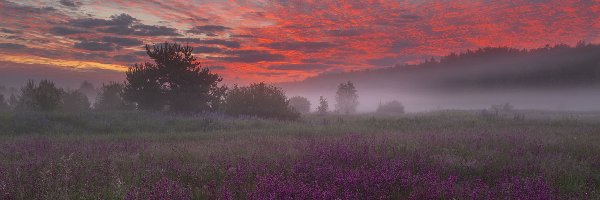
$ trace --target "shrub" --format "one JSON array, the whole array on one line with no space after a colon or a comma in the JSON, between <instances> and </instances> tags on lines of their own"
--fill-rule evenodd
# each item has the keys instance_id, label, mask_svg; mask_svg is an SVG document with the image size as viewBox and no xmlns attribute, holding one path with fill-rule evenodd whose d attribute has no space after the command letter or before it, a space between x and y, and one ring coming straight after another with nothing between
<instances>
[{"instance_id":1,"label":"shrub","mask_svg":"<svg viewBox=\"0 0 600 200\"><path fill-rule=\"evenodd\" d=\"M229 91L227 93L225 100L223 111L227 114L235 116L239 116L243 115L250 116L255 116L265 118L273 118L285 120L293 120L299 118L299 113L295 111L289 106L289 102L281 89L261 82L262 83L254 83L247 87L241 87L235 86Z\"/></svg>"},{"instance_id":2,"label":"shrub","mask_svg":"<svg viewBox=\"0 0 600 200\"><path fill-rule=\"evenodd\" d=\"M67 91L62 94L62 99L61 110L75 112L88 111L90 108L90 103L86 95L76 90L72 90L74 91Z\"/></svg>"},{"instance_id":3,"label":"shrub","mask_svg":"<svg viewBox=\"0 0 600 200\"><path fill-rule=\"evenodd\" d=\"M382 104L379 105L376 112L379 113L398 114L402 114L405 112L404 107L401 103L395 100L393 101Z\"/></svg>"},{"instance_id":4,"label":"shrub","mask_svg":"<svg viewBox=\"0 0 600 200\"><path fill-rule=\"evenodd\" d=\"M96 101L94 105L94 109L107 111L110 110L129 110L134 108L134 106L124 100L122 96L123 90L123 85L118 83L113 82L102 86L97 96Z\"/></svg>"},{"instance_id":5,"label":"shrub","mask_svg":"<svg viewBox=\"0 0 600 200\"><path fill-rule=\"evenodd\" d=\"M291 98L290 97L289 102L290 106L296 111L300 113L305 114L310 112L310 108L311 104L310 104L309 100L304 97L299 96L296 96Z\"/></svg>"}]
</instances>

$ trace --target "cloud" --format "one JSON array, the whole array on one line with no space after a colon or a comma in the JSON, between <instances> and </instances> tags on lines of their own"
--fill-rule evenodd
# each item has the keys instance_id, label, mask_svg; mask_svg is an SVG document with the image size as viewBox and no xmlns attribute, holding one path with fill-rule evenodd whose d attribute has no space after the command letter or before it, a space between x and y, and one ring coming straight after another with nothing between
<instances>
[{"instance_id":1,"label":"cloud","mask_svg":"<svg viewBox=\"0 0 600 200\"><path fill-rule=\"evenodd\" d=\"M375 66L393 66L403 61L402 59L395 57L384 57L382 58L369 59L368 58L367 63Z\"/></svg>"},{"instance_id":2,"label":"cloud","mask_svg":"<svg viewBox=\"0 0 600 200\"><path fill-rule=\"evenodd\" d=\"M197 26L187 31L188 33L201 34L211 34L220 33L231 29L231 28L223 26L217 25L205 25L203 26Z\"/></svg>"},{"instance_id":3,"label":"cloud","mask_svg":"<svg viewBox=\"0 0 600 200\"><path fill-rule=\"evenodd\" d=\"M210 39L206 40L197 38L174 38L173 40L177 42L195 43L200 44L212 44L219 45L231 48L238 48L242 45L239 42L235 41L226 40L218 39Z\"/></svg>"},{"instance_id":4,"label":"cloud","mask_svg":"<svg viewBox=\"0 0 600 200\"><path fill-rule=\"evenodd\" d=\"M255 74L263 76L278 76L285 75L288 73L280 72L256 72L253 74Z\"/></svg>"},{"instance_id":5,"label":"cloud","mask_svg":"<svg viewBox=\"0 0 600 200\"><path fill-rule=\"evenodd\" d=\"M64 6L73 8L77 8L81 6L81 2L76 1L72 0L60 0L59 3Z\"/></svg>"},{"instance_id":6,"label":"cloud","mask_svg":"<svg viewBox=\"0 0 600 200\"><path fill-rule=\"evenodd\" d=\"M89 33L88 31L77 29L65 27L58 26L60 27L54 27L49 30L49 32L55 35L60 35L60 36L64 35L68 35L85 33Z\"/></svg>"},{"instance_id":7,"label":"cloud","mask_svg":"<svg viewBox=\"0 0 600 200\"><path fill-rule=\"evenodd\" d=\"M285 59L285 56L280 54L273 54L267 51L253 50L232 50L234 51L230 51L226 52L227 54L232 56L222 57L209 57L212 58L222 60L228 62L254 63L256 62L267 61L280 61Z\"/></svg>"},{"instance_id":8,"label":"cloud","mask_svg":"<svg viewBox=\"0 0 600 200\"><path fill-rule=\"evenodd\" d=\"M75 43L74 46L75 48L87 50L92 51L108 51L106 52L114 51L114 45L111 43L100 42L86 41L80 41L82 42Z\"/></svg>"},{"instance_id":9,"label":"cloud","mask_svg":"<svg viewBox=\"0 0 600 200\"><path fill-rule=\"evenodd\" d=\"M320 51L326 49L335 47L337 45L327 42L300 42L295 41L291 42L276 42L270 43L263 45L265 46L272 49L283 50L294 50L306 52L315 52Z\"/></svg>"},{"instance_id":10,"label":"cloud","mask_svg":"<svg viewBox=\"0 0 600 200\"><path fill-rule=\"evenodd\" d=\"M142 41L134 38L125 38L108 36L104 36L101 41L108 43L111 43L116 44L122 46L135 46L142 45L143 43Z\"/></svg>"},{"instance_id":11,"label":"cloud","mask_svg":"<svg viewBox=\"0 0 600 200\"><path fill-rule=\"evenodd\" d=\"M109 20L103 19L91 18L77 19L71 20L69 24L76 27L95 28L100 32L111 33L122 35L154 36L179 36L177 29L164 26L148 25L143 24L137 19L127 14L123 13L123 14L111 16Z\"/></svg>"},{"instance_id":12,"label":"cloud","mask_svg":"<svg viewBox=\"0 0 600 200\"><path fill-rule=\"evenodd\" d=\"M194 48L194 53L220 53L224 51L220 48L207 46L198 46Z\"/></svg>"},{"instance_id":13,"label":"cloud","mask_svg":"<svg viewBox=\"0 0 600 200\"><path fill-rule=\"evenodd\" d=\"M1 32L11 34L20 34L23 32L20 30L13 30L5 28L1 28L0 31Z\"/></svg>"},{"instance_id":14,"label":"cloud","mask_svg":"<svg viewBox=\"0 0 600 200\"><path fill-rule=\"evenodd\" d=\"M113 57L116 60L122 62L134 63L140 61L140 60L137 56L129 54L127 55L117 55Z\"/></svg>"},{"instance_id":15,"label":"cloud","mask_svg":"<svg viewBox=\"0 0 600 200\"><path fill-rule=\"evenodd\" d=\"M239 35L232 35L229 37L247 38L256 38L256 36L252 35L245 34L241 34Z\"/></svg>"},{"instance_id":16,"label":"cloud","mask_svg":"<svg viewBox=\"0 0 600 200\"><path fill-rule=\"evenodd\" d=\"M209 66L207 67L211 70L224 70L227 68L223 66Z\"/></svg>"},{"instance_id":17,"label":"cloud","mask_svg":"<svg viewBox=\"0 0 600 200\"><path fill-rule=\"evenodd\" d=\"M273 70L292 70L307 71L322 70L327 69L332 67L334 66L324 64L302 63L300 64L287 64L271 65L267 68Z\"/></svg>"},{"instance_id":18,"label":"cloud","mask_svg":"<svg viewBox=\"0 0 600 200\"><path fill-rule=\"evenodd\" d=\"M326 31L327 34L332 36L341 37L345 37L356 36L360 35L364 33L364 31L356 29L336 29L332 30Z\"/></svg>"},{"instance_id":19,"label":"cloud","mask_svg":"<svg viewBox=\"0 0 600 200\"><path fill-rule=\"evenodd\" d=\"M127 14L123 13L122 14L116 15L111 16L109 20L103 19L92 18L74 19L69 22L69 24L73 26L90 28L94 27L111 26L130 26L134 24L135 23L139 23L139 20Z\"/></svg>"},{"instance_id":20,"label":"cloud","mask_svg":"<svg viewBox=\"0 0 600 200\"><path fill-rule=\"evenodd\" d=\"M25 45L9 43L0 43L0 49L6 49L11 50L11 49L15 50L20 49L25 49L26 47Z\"/></svg>"},{"instance_id":21,"label":"cloud","mask_svg":"<svg viewBox=\"0 0 600 200\"><path fill-rule=\"evenodd\" d=\"M73 55L75 59L91 60L106 59L111 58L111 57L104 53L95 52L93 53L78 53Z\"/></svg>"}]
</instances>

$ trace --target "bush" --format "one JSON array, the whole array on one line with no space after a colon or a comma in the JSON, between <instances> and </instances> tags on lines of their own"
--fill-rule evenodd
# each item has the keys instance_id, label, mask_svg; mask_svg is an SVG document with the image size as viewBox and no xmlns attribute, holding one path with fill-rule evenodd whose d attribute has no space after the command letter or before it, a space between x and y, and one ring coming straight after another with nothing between
<instances>
[{"instance_id":1,"label":"bush","mask_svg":"<svg viewBox=\"0 0 600 200\"><path fill-rule=\"evenodd\" d=\"M21 90L21 95L15 103L16 104L15 108L19 110L46 111L50 111L54 110L60 106L61 100L61 96L63 91L55 86L53 82L46 80L42 80L37 86L34 81L30 80Z\"/></svg>"},{"instance_id":2,"label":"bush","mask_svg":"<svg viewBox=\"0 0 600 200\"><path fill-rule=\"evenodd\" d=\"M227 114L235 116L253 116L265 118L272 118L286 120L294 120L300 117L299 113L295 111L289 106L289 102L281 89L264 83L254 83L247 87L240 87L236 86L227 92L223 108L223 111Z\"/></svg>"},{"instance_id":3,"label":"bush","mask_svg":"<svg viewBox=\"0 0 600 200\"><path fill-rule=\"evenodd\" d=\"M124 100L122 96L123 90L123 85L118 83L113 82L106 85L103 84L102 88L100 88L100 92L98 93L96 101L93 109L105 111L114 110L129 110L134 108L134 106Z\"/></svg>"},{"instance_id":4,"label":"bush","mask_svg":"<svg viewBox=\"0 0 600 200\"><path fill-rule=\"evenodd\" d=\"M310 108L311 104L310 104L309 100L304 97L299 96L295 96L295 97L290 98L289 103L292 108L296 111L300 113L305 114L310 112Z\"/></svg>"},{"instance_id":5,"label":"bush","mask_svg":"<svg viewBox=\"0 0 600 200\"><path fill-rule=\"evenodd\" d=\"M401 114L405 113L404 106L399 102L394 100L394 101L389 102L382 104L379 105L376 112L378 113L397 114Z\"/></svg>"},{"instance_id":6,"label":"bush","mask_svg":"<svg viewBox=\"0 0 600 200\"><path fill-rule=\"evenodd\" d=\"M76 90L72 90L74 91L67 91L62 94L62 101L61 110L75 112L88 111L90 108L90 103L86 95Z\"/></svg>"}]
</instances>

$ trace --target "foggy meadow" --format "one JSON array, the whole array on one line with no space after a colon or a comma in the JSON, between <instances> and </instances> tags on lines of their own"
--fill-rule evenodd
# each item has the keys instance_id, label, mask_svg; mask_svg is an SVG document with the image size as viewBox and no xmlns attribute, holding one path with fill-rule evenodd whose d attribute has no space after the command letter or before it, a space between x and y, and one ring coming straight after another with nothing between
<instances>
[{"instance_id":1,"label":"foggy meadow","mask_svg":"<svg viewBox=\"0 0 600 200\"><path fill-rule=\"evenodd\" d=\"M504 199L511 200L600 199L600 6L597 1L276 1L178 1L0 0L0 182L0 199L116 199L139 200L244 199L336 199Z\"/></svg>"}]
</instances>

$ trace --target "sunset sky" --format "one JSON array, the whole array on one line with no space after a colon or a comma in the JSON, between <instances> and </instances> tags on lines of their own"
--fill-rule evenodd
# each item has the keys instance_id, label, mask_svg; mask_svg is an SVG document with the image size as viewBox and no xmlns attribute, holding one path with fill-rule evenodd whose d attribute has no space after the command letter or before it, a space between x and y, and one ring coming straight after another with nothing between
<instances>
[{"instance_id":1,"label":"sunset sky","mask_svg":"<svg viewBox=\"0 0 600 200\"><path fill-rule=\"evenodd\" d=\"M520 48L534 48L557 43L574 44L580 40L600 44L600 0L574 1L569 0L455 1L378 1L374 0L348 1L294 1L176 0L172 1L140 0L0 0L0 83L43 77L67 83L86 79L97 82L121 79L128 65L146 60L142 45L168 41L182 43L195 47L196 53L203 65L222 75L228 84L235 83L243 84L256 81L276 82L299 80L322 73L326 73L386 67L399 63L416 63L428 58L485 46L506 46Z\"/></svg>"}]
</instances>

